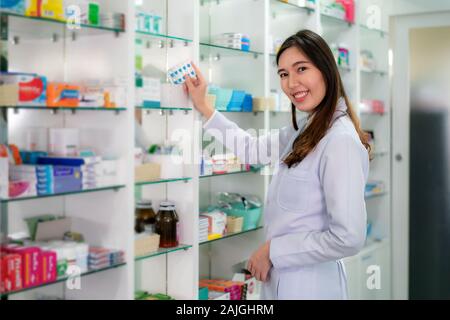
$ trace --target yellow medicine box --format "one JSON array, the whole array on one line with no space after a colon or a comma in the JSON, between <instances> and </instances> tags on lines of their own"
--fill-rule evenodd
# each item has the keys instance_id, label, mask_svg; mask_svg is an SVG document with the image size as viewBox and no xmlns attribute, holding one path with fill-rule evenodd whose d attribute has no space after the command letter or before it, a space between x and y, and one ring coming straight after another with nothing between
<instances>
[{"instance_id":1,"label":"yellow medicine box","mask_svg":"<svg viewBox=\"0 0 450 320\"><path fill-rule=\"evenodd\" d=\"M42 0L41 5L40 11L41 17L63 21L65 21L65 14L64 9L63 0Z\"/></svg>"}]
</instances>

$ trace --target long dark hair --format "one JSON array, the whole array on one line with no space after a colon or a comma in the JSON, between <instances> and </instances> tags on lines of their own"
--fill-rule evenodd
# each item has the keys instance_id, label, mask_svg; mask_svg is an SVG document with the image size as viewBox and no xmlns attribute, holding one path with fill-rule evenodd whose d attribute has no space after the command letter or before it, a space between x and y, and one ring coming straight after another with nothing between
<instances>
[{"instance_id":1,"label":"long dark hair","mask_svg":"<svg viewBox=\"0 0 450 320\"><path fill-rule=\"evenodd\" d=\"M332 124L331 122L337 106L339 98L343 98L347 106L347 113L353 124L357 132L362 143L370 154L370 146L368 142L369 137L360 127L360 123L351 105L343 85L335 59L331 50L323 38L314 32L309 30L302 30L285 40L277 54L276 61L278 66L280 57L286 49L293 47L297 48L310 59L313 64L318 68L322 75L326 86L326 95L310 116L312 118L310 123L300 135L295 139L292 150L283 161L287 164L289 168L298 164L313 150L324 136ZM296 113L296 107L292 103L292 120L295 130L299 129L297 124Z\"/></svg>"}]
</instances>

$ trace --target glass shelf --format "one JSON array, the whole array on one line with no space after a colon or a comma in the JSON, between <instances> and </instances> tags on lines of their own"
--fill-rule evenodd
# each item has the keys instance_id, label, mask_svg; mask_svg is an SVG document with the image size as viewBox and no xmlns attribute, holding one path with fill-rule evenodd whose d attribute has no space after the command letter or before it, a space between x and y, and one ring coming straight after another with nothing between
<instances>
[{"instance_id":1,"label":"glass shelf","mask_svg":"<svg viewBox=\"0 0 450 320\"><path fill-rule=\"evenodd\" d=\"M387 31L382 30L373 28L369 28L367 25L361 24L360 27L361 30L366 33L366 32L369 33L378 34L382 37L389 36L389 32Z\"/></svg>"},{"instance_id":2,"label":"glass shelf","mask_svg":"<svg viewBox=\"0 0 450 320\"><path fill-rule=\"evenodd\" d=\"M326 22L334 25L338 25L352 27L354 24L342 19L322 13L321 15L321 19Z\"/></svg>"},{"instance_id":3,"label":"glass shelf","mask_svg":"<svg viewBox=\"0 0 450 320\"><path fill-rule=\"evenodd\" d=\"M125 111L128 109L126 108L116 108L94 107L56 107L36 106L0 106L0 110L3 108L11 109L15 111L15 112L21 110L35 110L55 112L60 111L72 111L70 112L75 113L78 111L93 111L116 112Z\"/></svg>"},{"instance_id":4,"label":"glass shelf","mask_svg":"<svg viewBox=\"0 0 450 320\"><path fill-rule=\"evenodd\" d=\"M155 252L140 256L135 257L135 261L139 261L158 256L167 254L178 251L183 250L187 251L188 249L192 248L192 245L186 245L182 244L178 246L173 248L160 248Z\"/></svg>"},{"instance_id":5,"label":"glass shelf","mask_svg":"<svg viewBox=\"0 0 450 320\"><path fill-rule=\"evenodd\" d=\"M349 73L353 71L354 70L350 67L338 66L338 70L340 70L340 71Z\"/></svg>"},{"instance_id":6,"label":"glass shelf","mask_svg":"<svg viewBox=\"0 0 450 320\"><path fill-rule=\"evenodd\" d=\"M239 232L233 233L229 233L225 235L220 238L216 238L218 239L204 241L199 243L201 245L208 243L210 243L225 239L237 236L248 233L253 232L264 228L261 226L255 228Z\"/></svg>"},{"instance_id":7,"label":"glass shelf","mask_svg":"<svg viewBox=\"0 0 450 320\"><path fill-rule=\"evenodd\" d=\"M71 29L71 26L67 22L48 18L24 16L20 14L7 12L1 12L2 22L5 23L5 19L10 18L8 28L12 36L16 36L27 39L44 39L46 38L50 40L55 34L61 36L67 36L73 33L85 35L96 35L108 33L114 33L118 34L126 31L124 29L90 25L88 24L80 24L78 28Z\"/></svg>"},{"instance_id":8,"label":"glass shelf","mask_svg":"<svg viewBox=\"0 0 450 320\"><path fill-rule=\"evenodd\" d=\"M233 172L220 174L216 174L199 176L199 178L206 178L215 177L232 175L237 174L254 173L256 173L260 171L263 167L258 167L256 168L252 168L249 170L245 170Z\"/></svg>"},{"instance_id":9,"label":"glass shelf","mask_svg":"<svg viewBox=\"0 0 450 320\"><path fill-rule=\"evenodd\" d=\"M369 75L375 75L384 76L388 74L388 72L387 71L379 70L371 70L361 69L361 73Z\"/></svg>"},{"instance_id":10,"label":"glass shelf","mask_svg":"<svg viewBox=\"0 0 450 320\"><path fill-rule=\"evenodd\" d=\"M70 277L68 276L61 276L63 277L59 277L56 281L42 284L37 286L30 287L18 290L0 294L1 298L5 297L5 298L10 295L26 292L27 291L36 289L59 283L65 282ZM81 274L82 277L85 276L110 270L125 266L126 264L127 263L122 263L99 269L91 269Z\"/></svg>"},{"instance_id":11,"label":"glass shelf","mask_svg":"<svg viewBox=\"0 0 450 320\"><path fill-rule=\"evenodd\" d=\"M310 14L315 11L315 8L311 8L307 7L299 6L295 3L287 2L279 0L271 0L270 6L271 8L271 12L277 14L275 15L282 14L286 14L284 13L292 14L293 10L297 10L297 12L301 12L303 11L305 13Z\"/></svg>"},{"instance_id":12,"label":"glass shelf","mask_svg":"<svg viewBox=\"0 0 450 320\"><path fill-rule=\"evenodd\" d=\"M381 191L383 192L369 193L365 193L365 199L370 199L380 197L387 195L387 192L385 191Z\"/></svg>"},{"instance_id":13,"label":"glass shelf","mask_svg":"<svg viewBox=\"0 0 450 320\"><path fill-rule=\"evenodd\" d=\"M387 151L376 151L378 152L373 152L373 154L375 157L379 157L386 156L390 153Z\"/></svg>"},{"instance_id":14,"label":"glass shelf","mask_svg":"<svg viewBox=\"0 0 450 320\"><path fill-rule=\"evenodd\" d=\"M46 195L39 195L27 197L11 198L4 199L0 199L1 204L2 203L6 203L22 201L30 200L34 200L53 197L58 197L72 195L82 194L96 192L111 190L117 191L118 189L125 188L125 185L115 185L113 186L103 187L99 188L95 188L77 191L71 192L62 193L58 193Z\"/></svg>"},{"instance_id":15,"label":"glass shelf","mask_svg":"<svg viewBox=\"0 0 450 320\"><path fill-rule=\"evenodd\" d=\"M162 179L153 181L141 182L136 182L135 185L138 186L149 185L166 183L184 181L189 181L193 178L185 177L187 178L182 178L166 179Z\"/></svg>"},{"instance_id":16,"label":"glass shelf","mask_svg":"<svg viewBox=\"0 0 450 320\"><path fill-rule=\"evenodd\" d=\"M388 113L387 111L382 113L376 112L360 112L360 115L363 116L377 116L381 117L387 115Z\"/></svg>"},{"instance_id":17,"label":"glass shelf","mask_svg":"<svg viewBox=\"0 0 450 320\"><path fill-rule=\"evenodd\" d=\"M264 113L264 111L258 110L252 111L254 110L250 111L239 111L223 110L218 110L219 112L223 113L240 114L238 113L243 114L251 114L260 113Z\"/></svg>"},{"instance_id":18,"label":"glass shelf","mask_svg":"<svg viewBox=\"0 0 450 320\"><path fill-rule=\"evenodd\" d=\"M153 33L144 31L136 31L137 36L138 35L152 37L170 40L179 41L187 43L191 43L193 41L190 39L184 38L161 34L157 33Z\"/></svg>"},{"instance_id":19,"label":"glass shelf","mask_svg":"<svg viewBox=\"0 0 450 320\"><path fill-rule=\"evenodd\" d=\"M251 51L245 51L238 49L232 48L201 42L200 44L200 48L201 54L205 55L209 55L232 56L248 56L246 57L252 56L256 58L263 55L263 52L254 51L250 50Z\"/></svg>"},{"instance_id":20,"label":"glass shelf","mask_svg":"<svg viewBox=\"0 0 450 320\"><path fill-rule=\"evenodd\" d=\"M191 111L194 109L190 108L183 108L173 107L175 108L167 107L152 107L136 106L136 109L147 110L159 110L166 111L164 110L171 111Z\"/></svg>"}]
</instances>

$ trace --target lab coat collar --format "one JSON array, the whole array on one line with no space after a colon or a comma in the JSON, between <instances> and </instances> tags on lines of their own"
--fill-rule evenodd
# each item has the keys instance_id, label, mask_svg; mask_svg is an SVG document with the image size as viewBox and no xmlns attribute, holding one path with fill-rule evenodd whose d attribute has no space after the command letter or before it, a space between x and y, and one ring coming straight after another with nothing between
<instances>
[{"instance_id":1,"label":"lab coat collar","mask_svg":"<svg viewBox=\"0 0 450 320\"><path fill-rule=\"evenodd\" d=\"M333 123L337 118L347 114L347 110L348 108L346 104L345 99L342 97L341 96L338 100L338 102L332 120Z\"/></svg>"},{"instance_id":2,"label":"lab coat collar","mask_svg":"<svg viewBox=\"0 0 450 320\"><path fill-rule=\"evenodd\" d=\"M336 111L346 112L347 111L347 107L344 97L340 97L338 100L337 107L336 106Z\"/></svg>"},{"instance_id":3,"label":"lab coat collar","mask_svg":"<svg viewBox=\"0 0 450 320\"><path fill-rule=\"evenodd\" d=\"M332 124L338 118L342 116L347 115L347 110L348 108L345 101L344 97L340 97L338 100L337 106L332 118ZM300 132L301 132L308 126L312 119L314 115L315 114L313 114L304 118L298 119L297 120L297 124L299 128L301 128Z\"/></svg>"}]
</instances>

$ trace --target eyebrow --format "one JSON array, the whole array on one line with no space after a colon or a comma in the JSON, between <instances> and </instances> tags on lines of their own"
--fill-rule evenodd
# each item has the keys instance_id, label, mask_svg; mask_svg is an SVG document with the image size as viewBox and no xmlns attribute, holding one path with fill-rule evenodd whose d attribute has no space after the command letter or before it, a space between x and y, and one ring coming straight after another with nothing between
<instances>
[{"instance_id":1,"label":"eyebrow","mask_svg":"<svg viewBox=\"0 0 450 320\"><path fill-rule=\"evenodd\" d=\"M311 62L308 61L299 61L295 62L293 65L292 63L292 67L294 67L300 64L306 64ZM277 73L280 73L282 71L287 71L284 69L279 69Z\"/></svg>"}]
</instances>

